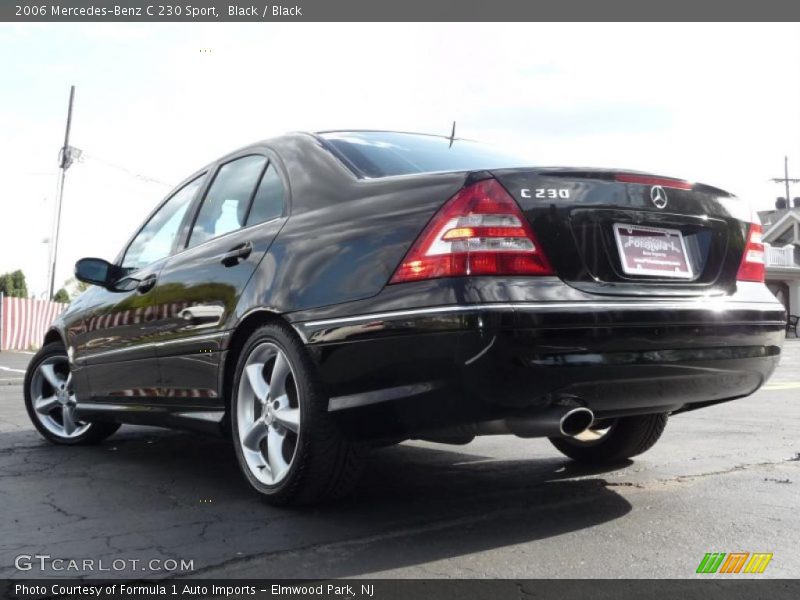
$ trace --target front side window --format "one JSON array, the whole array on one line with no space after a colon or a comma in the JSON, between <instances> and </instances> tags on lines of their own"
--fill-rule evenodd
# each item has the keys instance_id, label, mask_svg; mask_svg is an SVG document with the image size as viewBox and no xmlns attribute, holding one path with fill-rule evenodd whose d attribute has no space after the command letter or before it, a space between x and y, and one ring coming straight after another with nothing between
<instances>
[{"instance_id":1,"label":"front side window","mask_svg":"<svg viewBox=\"0 0 800 600\"><path fill-rule=\"evenodd\" d=\"M244 226L251 198L267 161L264 156L253 155L231 161L221 166L204 199L190 236L188 247L192 247L211 239Z\"/></svg>"},{"instance_id":2,"label":"front side window","mask_svg":"<svg viewBox=\"0 0 800 600\"><path fill-rule=\"evenodd\" d=\"M171 252L186 212L202 184L203 177L201 176L186 185L173 195L150 219L130 244L126 252L121 265L124 269L133 270L139 269L168 256Z\"/></svg>"}]
</instances>

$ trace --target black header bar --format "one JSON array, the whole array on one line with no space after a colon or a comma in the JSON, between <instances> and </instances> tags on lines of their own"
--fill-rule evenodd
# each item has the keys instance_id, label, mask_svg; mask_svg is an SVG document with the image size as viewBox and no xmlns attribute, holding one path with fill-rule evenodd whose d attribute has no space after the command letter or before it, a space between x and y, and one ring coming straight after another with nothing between
<instances>
[{"instance_id":1,"label":"black header bar","mask_svg":"<svg viewBox=\"0 0 800 600\"><path fill-rule=\"evenodd\" d=\"M800 20L800 3L787 0L585 0L300 0L294 2L276 3L260 1L250 2L233 2L229 0L184 0L172 2L149 0L1 0L0 5L0 21L17 22L231 22L383 22L390 21L448 22L561 21L783 21ZM670 43L662 39L657 43Z\"/></svg>"}]
</instances>

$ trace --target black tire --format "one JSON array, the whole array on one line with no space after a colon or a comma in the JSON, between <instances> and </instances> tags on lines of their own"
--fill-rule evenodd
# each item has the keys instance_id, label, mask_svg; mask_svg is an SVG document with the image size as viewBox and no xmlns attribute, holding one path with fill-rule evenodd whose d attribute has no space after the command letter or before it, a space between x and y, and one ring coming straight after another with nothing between
<instances>
[{"instance_id":1,"label":"black tire","mask_svg":"<svg viewBox=\"0 0 800 600\"><path fill-rule=\"evenodd\" d=\"M59 342L53 342L44 346L35 354L26 371L24 382L24 396L25 406L32 423L43 437L52 443L59 445L89 445L96 444L106 439L119 429L120 424L108 422L89 422L85 431L73 437L67 437L59 435L46 427L41 418L34 408L34 399L32 393L32 386L35 373L44 362L63 358L63 364L68 365L67 354L63 344ZM68 366L64 367L68 371Z\"/></svg>"},{"instance_id":2,"label":"black tire","mask_svg":"<svg viewBox=\"0 0 800 600\"><path fill-rule=\"evenodd\" d=\"M643 453L650 449L659 439L665 428L667 421L667 414L649 414L615 419L609 423L608 432L597 440L585 442L572 437L564 438L550 438L550 442L561 452L568 457L582 463L597 465L613 464Z\"/></svg>"},{"instance_id":3,"label":"black tire","mask_svg":"<svg viewBox=\"0 0 800 600\"><path fill-rule=\"evenodd\" d=\"M362 463L360 453L356 447L345 439L327 409L328 399L321 384L314 364L302 342L288 326L278 321L263 326L253 332L243 348L237 363L230 404L231 431L238 463L247 481L268 503L276 505L304 505L339 498L350 492L358 481ZM299 429L294 440L294 453L287 471L277 483L271 485L257 479L247 462L240 429L239 408L242 382L248 358L266 343L273 345L282 351L290 365L300 413Z\"/></svg>"}]
</instances>

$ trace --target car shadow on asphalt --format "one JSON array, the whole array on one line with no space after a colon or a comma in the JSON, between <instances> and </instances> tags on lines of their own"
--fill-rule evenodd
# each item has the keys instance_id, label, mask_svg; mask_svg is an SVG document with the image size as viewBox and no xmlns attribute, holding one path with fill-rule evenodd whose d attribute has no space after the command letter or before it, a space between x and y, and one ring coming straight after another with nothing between
<instances>
[{"instance_id":1,"label":"car shadow on asphalt","mask_svg":"<svg viewBox=\"0 0 800 600\"><path fill-rule=\"evenodd\" d=\"M463 447L401 445L379 449L368 455L362 480L352 496L326 505L293 509L271 507L250 491L239 472L231 445L225 440L161 430L126 428L103 444L95 447L53 447L41 441L32 430L0 434L0 471L6 480L6 548L27 547L54 555L71 552L92 555L95 540L106 557L147 557L149 547L163 554L195 560L193 576L312 578L344 577L380 573L415 565L424 571L417 576L436 576L434 562L593 528L627 515L632 506L606 484L602 470L586 469L560 458L494 459ZM463 577L477 576L464 566Z\"/></svg>"}]
</instances>

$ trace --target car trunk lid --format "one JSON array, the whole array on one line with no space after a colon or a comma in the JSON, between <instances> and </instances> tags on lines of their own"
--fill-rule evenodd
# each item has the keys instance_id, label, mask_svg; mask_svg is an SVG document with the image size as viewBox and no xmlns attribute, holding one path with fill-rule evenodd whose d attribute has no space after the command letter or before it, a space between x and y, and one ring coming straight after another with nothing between
<instances>
[{"instance_id":1,"label":"car trunk lid","mask_svg":"<svg viewBox=\"0 0 800 600\"><path fill-rule=\"evenodd\" d=\"M688 296L729 293L734 291L750 220L750 210L746 203L725 191L710 186L642 173L593 169L536 168L496 170L492 174L518 202L560 278L574 287L596 294Z\"/></svg>"}]
</instances>

